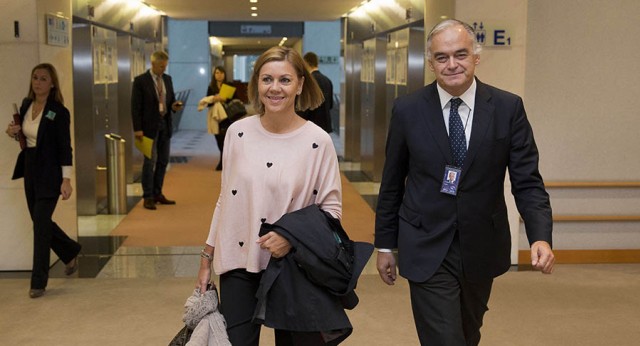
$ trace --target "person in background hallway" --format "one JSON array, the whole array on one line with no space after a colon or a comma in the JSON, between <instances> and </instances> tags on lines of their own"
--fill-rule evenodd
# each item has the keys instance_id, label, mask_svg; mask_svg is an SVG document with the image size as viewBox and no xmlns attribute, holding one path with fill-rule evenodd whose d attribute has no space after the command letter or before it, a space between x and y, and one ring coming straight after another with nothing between
<instances>
[{"instance_id":1,"label":"person in background hallway","mask_svg":"<svg viewBox=\"0 0 640 346\"><path fill-rule=\"evenodd\" d=\"M164 74L170 57L164 51L156 51L151 56L151 69L135 78L133 84L131 102L132 116L134 133L136 140L142 140L143 136L153 139L152 158L144 158L142 173L142 182L144 205L145 209L156 210L156 204L175 204L176 202L165 197L162 191L166 168L169 162L170 150L170 140L172 133L172 113L180 110L183 106L181 101L176 101L173 89L171 76Z\"/></svg>"},{"instance_id":2,"label":"person in background hallway","mask_svg":"<svg viewBox=\"0 0 640 346\"><path fill-rule=\"evenodd\" d=\"M50 263L50 249L65 263L65 275L72 275L78 268L77 258L82 246L68 236L51 218L61 194L63 200L68 200L73 192L70 180L72 172L72 153L70 133L70 113L64 106L57 73L53 65L43 62L32 69L29 91L19 110L22 126L10 122L6 132L10 137L16 138L21 130L26 137L27 147L20 152L14 171L12 179L24 178L24 186L28 209L33 222L34 240L33 263L29 296L35 298L43 296L48 282Z\"/></svg>"},{"instance_id":3,"label":"person in background hallway","mask_svg":"<svg viewBox=\"0 0 640 346\"><path fill-rule=\"evenodd\" d=\"M318 58L316 54L312 52L309 52L304 55L304 60L308 67L309 71L318 84L324 97L324 100L321 105L314 109L310 109L299 113L304 119L312 121L323 129L328 133L332 133L332 127L330 110L333 108L333 86L331 80L320 72L318 68Z\"/></svg>"},{"instance_id":4,"label":"person in background hallway","mask_svg":"<svg viewBox=\"0 0 640 346\"><path fill-rule=\"evenodd\" d=\"M218 65L214 70L214 77L207 89L207 96L213 96L213 101L215 102L209 104L210 108L216 102L226 102L229 100L218 94L223 84L228 84L226 76L226 72L224 68ZM232 121L228 118L219 122L219 133L215 135L216 142L220 152L220 160L216 167L218 171L222 170L222 156L226 131Z\"/></svg>"},{"instance_id":5,"label":"person in background hallway","mask_svg":"<svg viewBox=\"0 0 640 346\"><path fill-rule=\"evenodd\" d=\"M521 97L483 83L473 75L480 58L480 48L472 28L466 23L450 19L437 24L427 37L427 65L435 73L436 81L411 94L399 98L395 101L387 139L386 156L376 212L375 245L378 249L377 268L383 281L392 286L396 278L396 260L390 249L397 249L399 274L409 280L411 301L416 328L422 345L475 345L479 344L483 315L487 310L493 279L510 269L511 240L504 194L504 178L508 169L516 205L524 222L531 249L531 261L533 268L547 274L552 272L555 260L552 250L552 209L538 167L539 155ZM445 180L449 171L458 172L452 185Z\"/></svg>"},{"instance_id":6,"label":"person in background hallway","mask_svg":"<svg viewBox=\"0 0 640 346\"><path fill-rule=\"evenodd\" d=\"M273 47L261 55L256 62L249 86L249 97L258 114L236 121L229 127L225 141L221 191L213 216L209 235L201 255L201 263L196 285L203 293L211 279L211 264L220 278L220 308L227 322L229 339L233 345L258 345L261 325L251 323L257 303L256 294L262 275L271 257L282 258L292 249L287 239L272 231L259 238L258 233L263 222L274 223L285 214L315 203L335 218L341 218L342 204L341 182L336 152L330 136L319 127L297 115L295 111L317 107L322 101L321 91L307 70L299 53L287 47ZM324 344L319 332L303 333L275 330L276 345L309 345Z\"/></svg>"}]
</instances>

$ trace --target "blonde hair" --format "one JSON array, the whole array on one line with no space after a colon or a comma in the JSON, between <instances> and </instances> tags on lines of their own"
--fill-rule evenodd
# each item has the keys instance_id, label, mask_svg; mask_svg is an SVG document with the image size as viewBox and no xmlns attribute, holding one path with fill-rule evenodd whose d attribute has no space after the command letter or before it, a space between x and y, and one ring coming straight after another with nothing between
<instances>
[{"instance_id":1,"label":"blonde hair","mask_svg":"<svg viewBox=\"0 0 640 346\"><path fill-rule=\"evenodd\" d=\"M275 46L266 51L256 60L248 88L248 92L249 100L258 114L264 114L265 110L264 104L261 102L258 90L259 78L261 68L267 63L277 61L286 61L290 63L296 72L298 78L304 78L301 94L297 96L295 107L297 111L304 111L308 109L314 109L321 105L324 100L322 92L314 78L305 67L305 62L297 51L287 47Z\"/></svg>"},{"instance_id":2,"label":"blonde hair","mask_svg":"<svg viewBox=\"0 0 640 346\"><path fill-rule=\"evenodd\" d=\"M169 56L166 52L162 51L156 51L152 53L151 58L151 62L160 61L167 61L169 60Z\"/></svg>"}]
</instances>

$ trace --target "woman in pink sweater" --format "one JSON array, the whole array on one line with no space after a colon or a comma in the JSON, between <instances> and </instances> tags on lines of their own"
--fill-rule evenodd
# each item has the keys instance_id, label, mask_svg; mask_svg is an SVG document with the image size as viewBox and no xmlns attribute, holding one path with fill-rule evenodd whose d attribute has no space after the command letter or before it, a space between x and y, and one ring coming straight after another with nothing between
<instances>
[{"instance_id":1,"label":"woman in pink sweater","mask_svg":"<svg viewBox=\"0 0 640 346\"><path fill-rule=\"evenodd\" d=\"M234 345L258 345L261 325L252 323L256 301L255 296L261 276L271 257L281 258L291 250L290 242L273 231L259 238L258 232L263 222L273 223L285 214L315 203L336 218L341 219L342 201L341 182L336 152L329 135L318 126L298 116L296 112L318 107L323 101L322 93L314 79L308 72L299 53L286 47L273 47L262 54L256 62L249 86L249 97L258 114L238 121L229 127L224 143L222 184L205 247L202 252L197 286L203 293L211 279L211 266L220 279L220 308L225 317L230 341ZM324 345L319 333L305 333L276 330L276 345Z\"/></svg>"}]
</instances>

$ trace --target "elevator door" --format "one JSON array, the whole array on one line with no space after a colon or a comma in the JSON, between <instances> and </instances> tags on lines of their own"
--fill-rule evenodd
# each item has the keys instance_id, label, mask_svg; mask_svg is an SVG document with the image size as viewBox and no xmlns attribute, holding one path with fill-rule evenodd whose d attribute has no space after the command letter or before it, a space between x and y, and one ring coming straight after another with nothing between
<instances>
[{"instance_id":1,"label":"elevator door","mask_svg":"<svg viewBox=\"0 0 640 346\"><path fill-rule=\"evenodd\" d=\"M115 132L119 129L117 94L118 75L117 70L117 53L116 32L88 24L74 24L73 33L74 40L73 49L74 97L74 122L75 144L74 150L76 166L77 202L78 215L95 215L106 208L106 163L105 134Z\"/></svg>"},{"instance_id":2,"label":"elevator door","mask_svg":"<svg viewBox=\"0 0 640 346\"><path fill-rule=\"evenodd\" d=\"M385 99L385 87L384 80L385 76L386 54L385 37L375 37L364 42L362 58L361 83L360 82L361 100L361 169L364 174L373 181L380 181L385 157L385 141L387 128Z\"/></svg>"},{"instance_id":3,"label":"elevator door","mask_svg":"<svg viewBox=\"0 0 640 346\"><path fill-rule=\"evenodd\" d=\"M146 71L145 60L146 62L145 44L144 40L125 34L119 34L117 38L118 50L118 113L119 135L125 139L125 157L126 179L127 184L131 184L140 178L142 168L143 156L134 146L133 127L131 113L131 93L134 78Z\"/></svg>"}]
</instances>

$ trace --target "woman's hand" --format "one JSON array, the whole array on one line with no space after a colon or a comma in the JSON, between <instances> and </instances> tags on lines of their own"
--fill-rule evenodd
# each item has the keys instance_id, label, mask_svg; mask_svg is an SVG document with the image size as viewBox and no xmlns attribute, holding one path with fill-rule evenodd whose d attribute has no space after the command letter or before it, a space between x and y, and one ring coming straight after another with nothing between
<instances>
[{"instance_id":1,"label":"woman's hand","mask_svg":"<svg viewBox=\"0 0 640 346\"><path fill-rule=\"evenodd\" d=\"M7 135L13 138L15 138L15 137L21 129L21 126L19 125L15 125L13 121L8 125L6 132Z\"/></svg>"},{"instance_id":2,"label":"woman's hand","mask_svg":"<svg viewBox=\"0 0 640 346\"><path fill-rule=\"evenodd\" d=\"M272 257L279 258L283 257L291 251L291 246L287 239L275 232L271 231L257 240L257 244L258 243L262 249L265 249L271 252Z\"/></svg>"},{"instance_id":3,"label":"woman's hand","mask_svg":"<svg viewBox=\"0 0 640 346\"><path fill-rule=\"evenodd\" d=\"M215 288L215 284L211 280L211 265L212 261L209 259L213 259L214 248L210 245L206 245L202 252L206 253L201 255L200 260L201 261L199 270L197 283L195 288L199 289L200 293L205 293L207 289L207 285L210 284ZM205 254L210 256L208 258Z\"/></svg>"},{"instance_id":4,"label":"woman's hand","mask_svg":"<svg viewBox=\"0 0 640 346\"><path fill-rule=\"evenodd\" d=\"M215 94L214 96L213 94L213 99L214 103L217 102L224 102L227 100L221 96L219 95L221 94Z\"/></svg>"},{"instance_id":5,"label":"woman's hand","mask_svg":"<svg viewBox=\"0 0 640 346\"><path fill-rule=\"evenodd\" d=\"M199 270L197 283L195 288L199 289L200 293L205 293L207 289L207 285L210 284L215 287L215 284L211 280L211 266L207 259L201 259L201 266ZM206 261L206 265L202 264Z\"/></svg>"},{"instance_id":6,"label":"woman's hand","mask_svg":"<svg viewBox=\"0 0 640 346\"><path fill-rule=\"evenodd\" d=\"M62 196L62 199L65 200L69 199L72 193L73 189L71 185L70 180L69 178L63 178L63 180L60 191Z\"/></svg>"}]
</instances>

